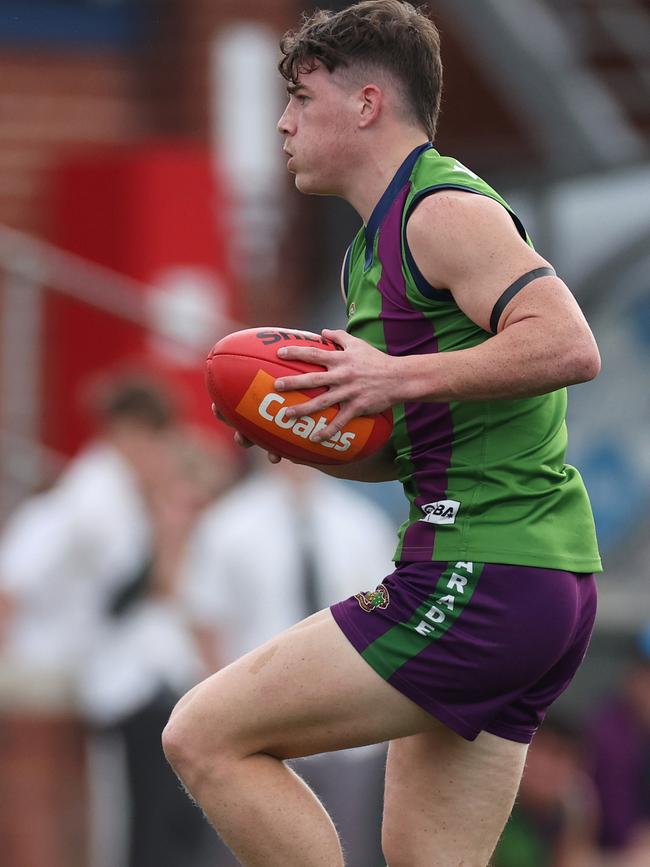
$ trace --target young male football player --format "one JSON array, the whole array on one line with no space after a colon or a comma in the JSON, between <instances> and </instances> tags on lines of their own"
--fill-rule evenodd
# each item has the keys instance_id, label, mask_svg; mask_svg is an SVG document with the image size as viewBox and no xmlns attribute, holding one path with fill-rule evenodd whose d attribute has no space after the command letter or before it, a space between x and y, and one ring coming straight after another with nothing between
<instances>
[{"instance_id":1,"label":"young male football player","mask_svg":"<svg viewBox=\"0 0 650 867\"><path fill-rule=\"evenodd\" d=\"M570 291L532 247L522 224L498 193L457 160L441 156L432 146L441 94L439 35L433 23L409 4L391 0L367 0L337 13L318 12L282 40L281 72L288 81L289 102L279 124L289 168L301 193L339 195L354 207L364 223L345 256L343 279L349 321L347 332L324 332L344 348L335 354L301 347L278 353L322 364L327 371L282 378L278 390L327 386L327 392L292 410L297 416L340 404L341 410L319 436L327 440L352 417L393 407L394 427L390 452L347 467L347 475L371 481L399 477L410 502L410 515L399 532L395 571L378 585L313 616L207 680L181 700L165 732L165 750L181 779L242 864L258 867L336 867L345 863L336 831L322 805L283 760L372 742L391 741L386 776L383 846L389 867L485 867L511 809L529 744L548 706L569 683L585 652L595 616L594 572L600 569L592 515L580 475L564 462L566 385L594 378L600 367L594 339Z\"/></svg>"}]
</instances>

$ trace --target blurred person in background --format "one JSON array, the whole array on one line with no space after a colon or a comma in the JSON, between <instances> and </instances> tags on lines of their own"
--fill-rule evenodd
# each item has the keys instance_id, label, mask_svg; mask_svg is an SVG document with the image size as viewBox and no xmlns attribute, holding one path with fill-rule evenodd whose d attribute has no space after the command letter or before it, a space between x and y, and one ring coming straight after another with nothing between
<instances>
[{"instance_id":1,"label":"blurred person in background","mask_svg":"<svg viewBox=\"0 0 650 867\"><path fill-rule=\"evenodd\" d=\"M30 863L67 865L71 857L62 829L71 824L64 812L72 813L88 801L83 795L83 775L71 760L70 752L51 741L49 752L37 762L28 760L35 746L60 715L78 722L77 691L79 672L107 599L140 563L151 541L145 492L168 462L168 443L173 424L173 409L169 398L143 381L108 383L95 403L98 436L69 463L54 487L25 501L8 520L0 540L0 587L12 612L6 625L3 655L10 713L15 714L25 707L32 709L30 725L38 729L12 746L11 804L14 815L6 824L12 829L13 851L9 856L17 866ZM21 799L27 778L34 793L43 792L42 800L32 794ZM75 740L77 757L84 748L80 730ZM86 849L77 842L74 848L78 854Z\"/></svg>"},{"instance_id":2,"label":"blurred person in background","mask_svg":"<svg viewBox=\"0 0 650 867\"><path fill-rule=\"evenodd\" d=\"M515 806L491 862L491 867L594 867L598 862L597 842L599 814L594 787L584 767L584 759L581 740L582 734L558 720L547 719L532 741Z\"/></svg>"},{"instance_id":3,"label":"blurred person in background","mask_svg":"<svg viewBox=\"0 0 650 867\"><path fill-rule=\"evenodd\" d=\"M187 611L203 649L207 664L213 671L237 659L305 617L366 585L390 570L392 528L383 510L342 482L316 474L308 468L284 460L275 470L261 460L252 475L204 513L188 549L182 585ZM376 867L381 861L380 837L382 788L385 752L383 747L369 747L326 754L296 761L293 768L312 785L328 806L339 829L350 867ZM222 861L235 864L224 850Z\"/></svg>"},{"instance_id":4,"label":"blurred person in background","mask_svg":"<svg viewBox=\"0 0 650 867\"><path fill-rule=\"evenodd\" d=\"M204 823L200 814L182 795L158 748L160 729L177 696L203 674L188 633L170 603L177 558L197 512L219 487L204 466L190 483L189 463L181 451L182 437L177 424L173 395L159 382L130 372L106 376L91 394L99 434L71 461L53 488L26 501L9 520L0 541L0 586L8 609L3 654L19 704L23 695L57 693L57 700L69 715L118 728L124 742L129 792L120 796L120 810L130 805L129 842L131 867L153 864L180 867L195 850ZM31 744L25 739L25 768L16 765L10 791L16 844L10 867L57 865L72 867L74 857L63 844L36 858L44 839L55 835L48 822L64 828L71 822L61 817L62 803L74 810L87 801L81 780L66 799L66 787L73 776L61 755L37 766L27 762ZM53 803L23 803L20 816L17 796L29 774L52 791ZM120 863L116 845L106 861L112 867Z\"/></svg>"},{"instance_id":5,"label":"blurred person in background","mask_svg":"<svg viewBox=\"0 0 650 867\"><path fill-rule=\"evenodd\" d=\"M298 756L389 740L382 838L389 865L487 864L511 810L531 740L551 704L568 686L585 654L596 614L595 572L601 569L592 513L579 473L566 464L566 385L594 378L600 366L595 340L574 298L546 261L533 250L523 226L502 198L470 169L432 148L442 81L439 34L433 22L407 2L369 0L335 13L317 12L280 42L289 102L277 125L297 188L304 193L339 196L353 206L364 223L346 254L342 274L349 330L322 333L342 346L341 353L286 346L277 355L322 365L325 371L280 377L273 386L278 392L318 388L319 395L286 411L293 418L338 406L335 415L315 437L327 441L354 417L394 407L392 449L341 470L365 482L400 478L411 507L395 552L396 570L377 587L322 610L214 675L182 699L164 732L165 751L184 783L241 861L249 865L343 865L337 832L321 803L283 762Z\"/></svg>"},{"instance_id":6,"label":"blurred person in background","mask_svg":"<svg viewBox=\"0 0 650 867\"><path fill-rule=\"evenodd\" d=\"M201 863L212 836L201 813L183 794L160 749L160 735L172 708L184 691L212 670L203 666L201 655L179 601L180 562L200 511L232 483L240 466L216 439L211 440L199 431L182 430L170 440L172 462L147 489L147 506L151 536L146 554L127 582L118 585L102 610L79 673L79 702L85 717L92 725L103 760L98 767L107 767L106 757L124 755L127 790L126 864L130 867L192 867ZM121 816L108 817L112 803L124 801L119 779L113 775L112 784L98 778L98 804L106 803L104 828L99 814L98 850L110 853L101 857L111 867L119 862L113 834Z\"/></svg>"},{"instance_id":7,"label":"blurred person in background","mask_svg":"<svg viewBox=\"0 0 650 867\"><path fill-rule=\"evenodd\" d=\"M605 864L612 867L644 867L650 863L650 625L640 633L634 643L631 660L621 677L619 686L593 715L588 732L589 767L595 785L601 816L599 843L606 857Z\"/></svg>"}]
</instances>

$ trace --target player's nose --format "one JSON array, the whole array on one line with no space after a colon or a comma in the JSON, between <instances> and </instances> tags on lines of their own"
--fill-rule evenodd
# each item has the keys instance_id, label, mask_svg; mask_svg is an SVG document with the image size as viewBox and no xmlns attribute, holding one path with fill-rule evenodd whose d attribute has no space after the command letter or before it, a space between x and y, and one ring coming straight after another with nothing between
<instances>
[{"instance_id":1,"label":"player's nose","mask_svg":"<svg viewBox=\"0 0 650 867\"><path fill-rule=\"evenodd\" d=\"M288 105L287 107L278 121L277 126L277 131L282 135L291 135L295 130L295 124L292 122L290 114L290 108Z\"/></svg>"}]
</instances>

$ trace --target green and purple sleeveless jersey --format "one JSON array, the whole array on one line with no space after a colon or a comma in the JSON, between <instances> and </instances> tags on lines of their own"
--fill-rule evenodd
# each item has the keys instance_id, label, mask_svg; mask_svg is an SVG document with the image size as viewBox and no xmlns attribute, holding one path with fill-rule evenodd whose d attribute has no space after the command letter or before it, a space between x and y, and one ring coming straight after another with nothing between
<instances>
[{"instance_id":1,"label":"green and purple sleeveless jersey","mask_svg":"<svg viewBox=\"0 0 650 867\"><path fill-rule=\"evenodd\" d=\"M600 571L601 567L590 503L579 473L565 462L567 392L562 389L544 395L522 399L438 403L412 402L393 406L394 428L392 439L400 479L410 505L409 517L400 528L396 561L473 561L534 566L578 572ZM461 312L450 292L430 286L418 269L406 244L405 230L409 216L422 198L443 189L458 189L490 197L506 207L523 239L530 242L522 225L503 199L480 178L452 158L443 157L429 143L414 150L405 160L347 252L343 270L349 332L390 355L428 354L470 348L492 337Z\"/></svg>"}]
</instances>

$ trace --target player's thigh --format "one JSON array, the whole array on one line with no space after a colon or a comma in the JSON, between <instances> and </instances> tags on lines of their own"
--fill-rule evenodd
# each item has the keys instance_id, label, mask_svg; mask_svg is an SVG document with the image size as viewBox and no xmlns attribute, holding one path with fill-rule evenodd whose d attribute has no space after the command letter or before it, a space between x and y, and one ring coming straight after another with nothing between
<instances>
[{"instance_id":1,"label":"player's thigh","mask_svg":"<svg viewBox=\"0 0 650 867\"><path fill-rule=\"evenodd\" d=\"M290 758L389 740L432 728L436 724L431 716L387 683L363 660L338 627L329 610L324 610L293 627L205 680L173 715L168 728L167 740L188 739L200 750L243 755L263 752L282 758Z\"/></svg>"},{"instance_id":2,"label":"player's thigh","mask_svg":"<svg viewBox=\"0 0 650 867\"><path fill-rule=\"evenodd\" d=\"M484 732L474 741L466 741L441 723L434 730L392 742L389 748L386 773L383 834L383 846L389 867L457 867L461 864L471 867L486 867L513 805L524 767L527 745L506 740Z\"/></svg>"}]
</instances>

